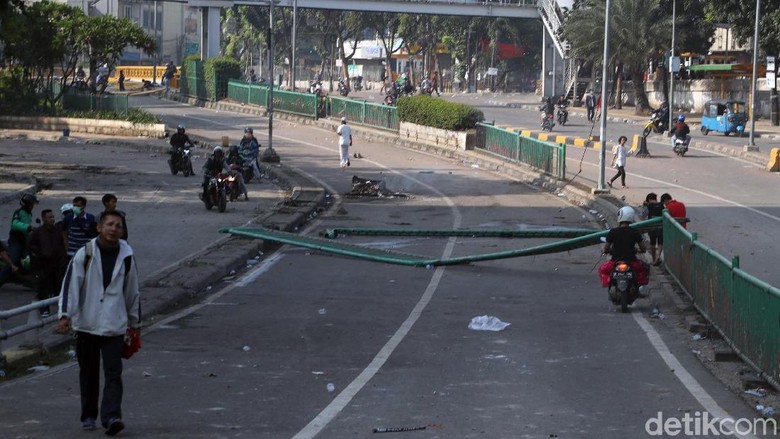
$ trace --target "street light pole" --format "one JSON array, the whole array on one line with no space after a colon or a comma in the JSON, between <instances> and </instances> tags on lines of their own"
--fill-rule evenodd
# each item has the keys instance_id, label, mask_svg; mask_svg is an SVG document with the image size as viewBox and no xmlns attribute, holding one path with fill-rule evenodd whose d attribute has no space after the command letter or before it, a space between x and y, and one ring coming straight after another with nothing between
<instances>
[{"instance_id":1,"label":"street light pole","mask_svg":"<svg viewBox=\"0 0 780 439\"><path fill-rule=\"evenodd\" d=\"M269 81L269 88L267 96L267 109L269 121L268 136L268 149L273 151L273 101L274 79L274 56L273 33L273 20L274 0L270 0L268 39L268 59Z\"/></svg>"},{"instance_id":2,"label":"street light pole","mask_svg":"<svg viewBox=\"0 0 780 439\"><path fill-rule=\"evenodd\" d=\"M749 147L755 147L754 135L755 133L756 109L757 77L758 51L759 26L760 12L760 0L756 0L755 26L753 44L753 60L752 81L751 104L751 126L749 140Z\"/></svg>"},{"instance_id":3,"label":"street light pole","mask_svg":"<svg viewBox=\"0 0 780 439\"><path fill-rule=\"evenodd\" d=\"M673 126L674 110L673 103L674 105L674 73L673 62L675 54L675 35L676 13L676 0L673 0L672 31L671 46L669 62L670 82L668 110L669 108L669 121L668 125L671 134L671 127Z\"/></svg>"},{"instance_id":4,"label":"street light pole","mask_svg":"<svg viewBox=\"0 0 780 439\"><path fill-rule=\"evenodd\" d=\"M611 0L606 0L605 13L604 36L604 43L602 67L601 113L600 128L600 137L601 149L599 159L599 177L597 191L605 191L606 138L607 130L606 126L607 116L607 92L609 53L609 20L611 8Z\"/></svg>"},{"instance_id":5,"label":"street light pole","mask_svg":"<svg viewBox=\"0 0 780 439\"><path fill-rule=\"evenodd\" d=\"M296 76L295 72L296 62L296 47L297 25L297 0L294 0L293 7L293 17L292 40L291 76L291 89L294 93L296 90L295 86Z\"/></svg>"}]
</instances>

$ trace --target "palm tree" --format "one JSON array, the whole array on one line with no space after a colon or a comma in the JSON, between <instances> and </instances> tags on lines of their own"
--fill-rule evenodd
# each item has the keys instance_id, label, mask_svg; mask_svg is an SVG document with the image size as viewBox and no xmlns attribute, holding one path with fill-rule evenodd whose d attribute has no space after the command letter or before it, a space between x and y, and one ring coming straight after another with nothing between
<instances>
[{"instance_id":1,"label":"palm tree","mask_svg":"<svg viewBox=\"0 0 780 439\"><path fill-rule=\"evenodd\" d=\"M636 105L635 110L636 114L645 114L650 108L647 96L644 89L644 73L650 60L667 50L671 39L671 14L659 5L659 0L613 0L610 13L610 56L607 64L614 66L619 75L624 71L633 80ZM563 38L571 43L573 57L593 62L593 66L602 64L604 33L605 0L586 0L582 5L568 14L563 24L561 33Z\"/></svg>"}]
</instances>

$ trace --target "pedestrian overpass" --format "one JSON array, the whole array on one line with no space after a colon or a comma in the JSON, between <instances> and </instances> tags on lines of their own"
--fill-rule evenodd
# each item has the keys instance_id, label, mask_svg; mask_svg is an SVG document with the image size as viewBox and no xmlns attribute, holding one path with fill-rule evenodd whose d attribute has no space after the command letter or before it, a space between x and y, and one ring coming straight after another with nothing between
<instances>
[{"instance_id":1,"label":"pedestrian overpass","mask_svg":"<svg viewBox=\"0 0 780 439\"><path fill-rule=\"evenodd\" d=\"M441 15L495 17L533 19L540 18L544 24L543 45L543 94L549 96L563 92L568 93L573 85L577 83L575 64L569 57L569 45L557 37L562 20L560 6L571 8L572 0L274 0L274 7L336 10ZM189 6L200 8L204 25L201 40L202 56L206 58L219 56L221 31L220 20L220 9L236 5L268 7L271 0L185 0Z\"/></svg>"}]
</instances>

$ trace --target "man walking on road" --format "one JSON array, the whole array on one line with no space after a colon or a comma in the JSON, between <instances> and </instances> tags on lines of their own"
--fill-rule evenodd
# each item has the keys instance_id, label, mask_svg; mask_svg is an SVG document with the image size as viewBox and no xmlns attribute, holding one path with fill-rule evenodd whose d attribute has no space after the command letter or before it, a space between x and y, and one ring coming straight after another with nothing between
<instances>
[{"instance_id":1,"label":"man walking on road","mask_svg":"<svg viewBox=\"0 0 780 439\"><path fill-rule=\"evenodd\" d=\"M340 126L334 130L339 136L340 167L343 169L346 167L350 166L349 155L349 148L352 144L351 127L347 123L347 118L342 117Z\"/></svg>"},{"instance_id":2,"label":"man walking on road","mask_svg":"<svg viewBox=\"0 0 780 439\"><path fill-rule=\"evenodd\" d=\"M122 357L125 344L125 336L129 329L137 330L140 326L140 303L139 282L132 249L122 237L122 217L117 211L110 211L103 214L98 226L99 236L91 240L77 252L68 268L60 295L58 333L66 333L72 329L76 334L76 350L79 367L79 376L81 399L81 421L83 430L95 430L98 413L106 435L113 436L124 429L121 406L123 393L122 374ZM103 362L104 385L102 402L98 411L101 357Z\"/></svg>"},{"instance_id":3,"label":"man walking on road","mask_svg":"<svg viewBox=\"0 0 780 439\"><path fill-rule=\"evenodd\" d=\"M625 178L626 177L625 168L628 153L628 149L625 145L627 138L626 136L620 136L618 144L613 148L612 166L617 168L617 172L608 183L610 189L613 185L612 184L619 176L621 179L622 188L627 189Z\"/></svg>"},{"instance_id":4,"label":"man walking on road","mask_svg":"<svg viewBox=\"0 0 780 439\"><path fill-rule=\"evenodd\" d=\"M595 114L596 99L591 89L588 90L584 97L585 104L587 112L587 119L590 123L593 121Z\"/></svg>"}]
</instances>

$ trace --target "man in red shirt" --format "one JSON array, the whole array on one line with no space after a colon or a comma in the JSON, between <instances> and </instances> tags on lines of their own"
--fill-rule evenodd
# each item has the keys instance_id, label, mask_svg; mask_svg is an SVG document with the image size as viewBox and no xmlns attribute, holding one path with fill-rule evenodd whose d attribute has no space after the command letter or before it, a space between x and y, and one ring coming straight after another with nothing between
<instances>
[{"instance_id":1,"label":"man in red shirt","mask_svg":"<svg viewBox=\"0 0 780 439\"><path fill-rule=\"evenodd\" d=\"M669 212L670 216L674 217L681 223L682 227L687 229L687 225L686 218L687 218L686 209L685 205L683 203L673 199L671 195L667 193L661 195L660 201Z\"/></svg>"}]
</instances>

